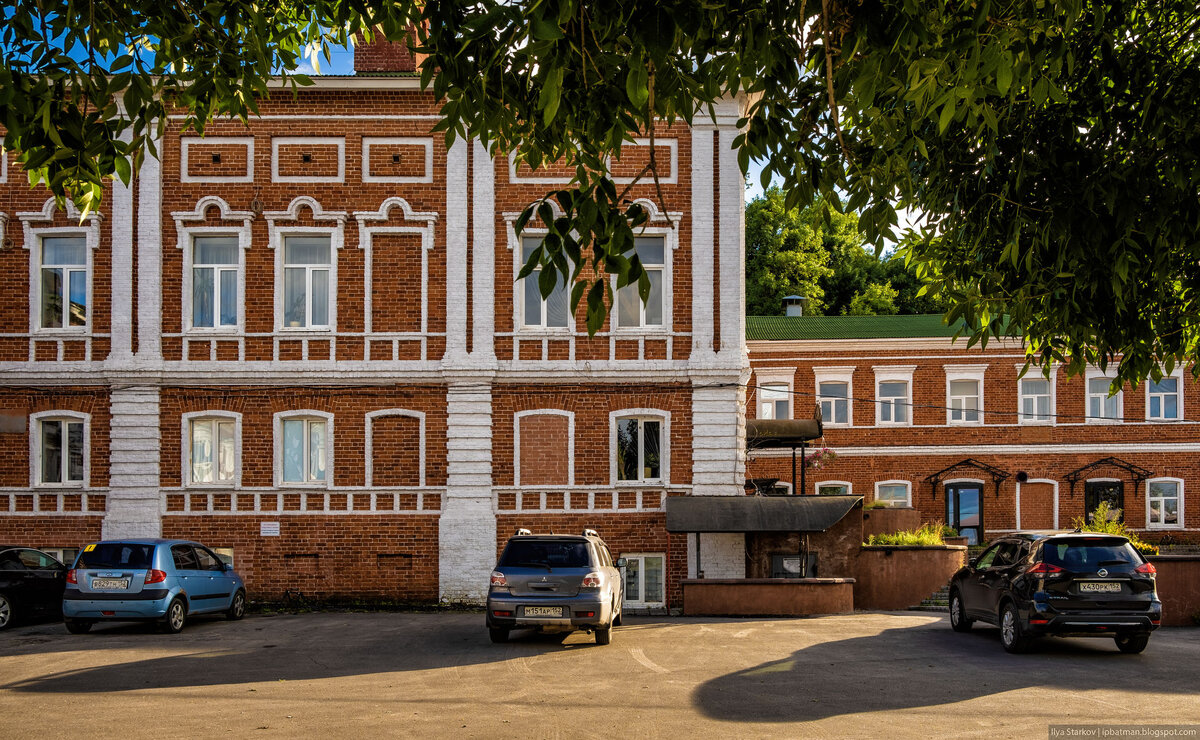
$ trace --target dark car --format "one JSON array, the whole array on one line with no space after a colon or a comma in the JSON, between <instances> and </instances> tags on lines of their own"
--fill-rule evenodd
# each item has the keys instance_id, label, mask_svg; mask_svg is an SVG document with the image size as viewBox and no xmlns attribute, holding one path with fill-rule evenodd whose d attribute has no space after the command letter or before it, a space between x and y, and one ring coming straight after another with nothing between
<instances>
[{"instance_id":1,"label":"dark car","mask_svg":"<svg viewBox=\"0 0 1200 740\"><path fill-rule=\"evenodd\" d=\"M610 644L612 627L621 623L623 595L622 560L613 561L608 547L594 530L587 529L580 535L533 534L521 528L508 542L491 575L487 604L487 624L492 642L506 642L513 628L533 628L548 632L594 631L597 644Z\"/></svg>"},{"instance_id":2,"label":"dark car","mask_svg":"<svg viewBox=\"0 0 1200 740\"><path fill-rule=\"evenodd\" d=\"M38 615L58 617L61 613L62 596L64 591L66 567L50 555L35 549L8 545L0 545L0 631L13 624L19 619Z\"/></svg>"},{"instance_id":3,"label":"dark car","mask_svg":"<svg viewBox=\"0 0 1200 740\"><path fill-rule=\"evenodd\" d=\"M1110 637L1122 653L1139 653L1145 649L1151 632L1161 625L1161 605L1156 592L1156 569L1124 537L1082 532L1052 535L1018 533L993 541L982 554L956 573L950 581L950 619L954 631L967 631L976 620L999 626L1004 650L1015 653L1026 651L1034 638L1041 636Z\"/></svg>"}]
</instances>

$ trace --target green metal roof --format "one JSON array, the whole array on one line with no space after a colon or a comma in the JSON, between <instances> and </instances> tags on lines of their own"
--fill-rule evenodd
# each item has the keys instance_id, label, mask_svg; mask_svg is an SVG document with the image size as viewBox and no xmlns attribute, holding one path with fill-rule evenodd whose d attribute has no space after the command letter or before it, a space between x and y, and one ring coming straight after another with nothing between
<instances>
[{"instance_id":1,"label":"green metal roof","mask_svg":"<svg viewBox=\"0 0 1200 740\"><path fill-rule=\"evenodd\" d=\"M942 314L924 314L918 315L856 316L747 316L746 321L746 337L748 341L765 341L847 339L907 338L922 338L953 337L962 322L957 322L955 326L946 326Z\"/></svg>"}]
</instances>

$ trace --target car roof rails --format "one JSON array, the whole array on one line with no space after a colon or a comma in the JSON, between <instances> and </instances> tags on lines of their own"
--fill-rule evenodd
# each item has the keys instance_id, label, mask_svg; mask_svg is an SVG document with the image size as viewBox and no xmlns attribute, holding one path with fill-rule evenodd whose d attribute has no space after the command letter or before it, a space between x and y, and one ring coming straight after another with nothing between
<instances>
[{"instance_id":1,"label":"car roof rails","mask_svg":"<svg viewBox=\"0 0 1200 740\"><path fill-rule=\"evenodd\" d=\"M517 528L513 536L528 536L532 534L531 530L524 528Z\"/></svg>"},{"instance_id":2,"label":"car roof rails","mask_svg":"<svg viewBox=\"0 0 1200 740\"><path fill-rule=\"evenodd\" d=\"M589 537L595 537L599 538L600 536L596 530L588 528L585 528L582 533L582 536Z\"/></svg>"}]
</instances>

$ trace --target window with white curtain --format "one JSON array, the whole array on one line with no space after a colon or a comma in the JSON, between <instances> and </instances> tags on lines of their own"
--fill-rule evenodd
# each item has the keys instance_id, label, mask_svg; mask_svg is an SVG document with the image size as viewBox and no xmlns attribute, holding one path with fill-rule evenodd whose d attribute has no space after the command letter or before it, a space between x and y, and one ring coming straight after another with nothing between
<instances>
[{"instance_id":1,"label":"window with white curtain","mask_svg":"<svg viewBox=\"0 0 1200 740\"><path fill-rule=\"evenodd\" d=\"M190 454L190 484L233 484L236 479L238 461L237 456L236 421L228 417L209 417L205 418L194 418L189 422L190 440L189 448Z\"/></svg>"},{"instance_id":2,"label":"window with white curtain","mask_svg":"<svg viewBox=\"0 0 1200 740\"><path fill-rule=\"evenodd\" d=\"M1028 423L1051 422L1052 407L1051 380L1044 378L1024 378L1020 380L1020 423Z\"/></svg>"},{"instance_id":3,"label":"window with white curtain","mask_svg":"<svg viewBox=\"0 0 1200 740\"><path fill-rule=\"evenodd\" d=\"M330 279L332 251L331 238L327 235L313 236L284 236L284 247L283 326L291 328L330 328L331 283Z\"/></svg>"},{"instance_id":4,"label":"window with white curtain","mask_svg":"<svg viewBox=\"0 0 1200 740\"><path fill-rule=\"evenodd\" d=\"M198 329L229 329L238 327L239 281L239 240L237 236L195 236L193 241L191 287L191 327Z\"/></svg>"},{"instance_id":5,"label":"window with white curtain","mask_svg":"<svg viewBox=\"0 0 1200 740\"><path fill-rule=\"evenodd\" d=\"M327 459L327 422L323 418L293 417L282 420L282 480L286 483L326 483Z\"/></svg>"},{"instance_id":6,"label":"window with white curtain","mask_svg":"<svg viewBox=\"0 0 1200 740\"><path fill-rule=\"evenodd\" d=\"M1088 400L1088 421L1115 421L1120 420L1122 412L1122 394L1120 390L1115 394L1109 395L1112 379L1101 376L1087 378Z\"/></svg>"}]
</instances>

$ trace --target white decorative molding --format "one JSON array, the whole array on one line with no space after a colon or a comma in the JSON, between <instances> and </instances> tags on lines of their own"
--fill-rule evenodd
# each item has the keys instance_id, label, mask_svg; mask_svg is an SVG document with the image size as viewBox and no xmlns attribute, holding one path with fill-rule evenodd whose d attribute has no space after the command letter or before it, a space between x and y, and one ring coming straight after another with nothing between
<instances>
[{"instance_id":1,"label":"white decorative molding","mask_svg":"<svg viewBox=\"0 0 1200 740\"><path fill-rule=\"evenodd\" d=\"M254 181L254 137L180 137L180 181L184 183L248 183ZM232 145L243 144L246 149L246 174L236 176L196 175L190 175L188 168L189 147L194 143L199 144L222 145Z\"/></svg>"},{"instance_id":2,"label":"white decorative molding","mask_svg":"<svg viewBox=\"0 0 1200 740\"><path fill-rule=\"evenodd\" d=\"M70 410L50 410L32 413L30 416L28 437L30 446L29 464L31 488L90 488L90 465L92 448L91 437L91 414ZM83 464L82 481L65 481L50 483L41 482L39 473L42 462L42 451L41 422L57 420L83 423ZM65 457L67 453L66 446L68 441L65 429L61 437L63 447L61 454Z\"/></svg>"},{"instance_id":3,"label":"white decorative molding","mask_svg":"<svg viewBox=\"0 0 1200 740\"><path fill-rule=\"evenodd\" d=\"M148 153L137 175L137 244L136 255L138 280L137 285L138 359L151 362L161 362L162 309L163 299L162 281L163 249L163 186L161 161ZM159 153L162 145L161 140L156 139Z\"/></svg>"},{"instance_id":4,"label":"white decorative molding","mask_svg":"<svg viewBox=\"0 0 1200 740\"><path fill-rule=\"evenodd\" d=\"M711 129L694 128L691 133L691 236L690 240L692 273L691 288L692 292L691 313L692 341L691 358L698 362L709 363L714 362L714 326L717 320L714 299L715 242L714 193L715 175L713 170L714 134Z\"/></svg>"},{"instance_id":5,"label":"white decorative molding","mask_svg":"<svg viewBox=\"0 0 1200 740\"><path fill-rule=\"evenodd\" d=\"M446 284L445 299L446 331L445 362L460 363L466 359L467 349L466 312L462 304L468 293L467 265L468 243L468 216L469 210L467 177L469 158L469 145L459 138L450 146L446 154Z\"/></svg>"},{"instance_id":6,"label":"white decorative molding","mask_svg":"<svg viewBox=\"0 0 1200 740\"><path fill-rule=\"evenodd\" d=\"M471 246L471 260L472 344L470 352L475 363L489 363L495 361L495 281L496 277L495 254L495 161L489 149L478 138L472 144L472 221L473 242Z\"/></svg>"},{"instance_id":7,"label":"white decorative molding","mask_svg":"<svg viewBox=\"0 0 1200 740\"><path fill-rule=\"evenodd\" d=\"M428 332L428 285L429 281L428 266L428 252L433 249L435 242L435 225L439 214L431 212L415 212L405 199L398 197L389 197L382 202L378 211L358 211L353 214L358 222L359 246L364 252L364 310L365 332L369 335L373 330L373 263L374 259L373 238L376 234L419 234L421 241L421 334ZM422 225L369 225L374 224L386 224L391 218L391 212L399 208L405 222L415 222Z\"/></svg>"},{"instance_id":8,"label":"white decorative molding","mask_svg":"<svg viewBox=\"0 0 1200 740\"><path fill-rule=\"evenodd\" d=\"M160 390L154 386L114 387L110 399L111 415L109 427L110 444L109 457L109 493L106 500L106 510L101 534L101 538L140 537L161 537L161 495L160 482L161 420Z\"/></svg>"},{"instance_id":9,"label":"white decorative molding","mask_svg":"<svg viewBox=\"0 0 1200 740\"><path fill-rule=\"evenodd\" d=\"M633 201L633 204L640 205L646 210L648 217L647 225L643 226L637 235L662 235L666 239L667 245L673 251L679 248L678 230L683 217L681 212L670 211L664 212L660 211L653 200L646 198L640 198ZM660 224L656 228L653 224Z\"/></svg>"},{"instance_id":10,"label":"white decorative molding","mask_svg":"<svg viewBox=\"0 0 1200 740\"><path fill-rule=\"evenodd\" d=\"M667 177L659 176L658 182L665 185L673 185L678 183L679 170L678 157L678 139L672 138L661 138L655 137L655 149L665 146L670 150L669 160L670 166L670 173ZM650 138L635 138L632 144L626 142L624 146L650 147ZM628 184L634 181L634 177L614 177L613 182L617 184ZM653 182L650 176L645 176L643 182Z\"/></svg>"},{"instance_id":11,"label":"white decorative molding","mask_svg":"<svg viewBox=\"0 0 1200 740\"><path fill-rule=\"evenodd\" d=\"M204 410L181 414L181 475L180 480L183 488L206 488L238 489L242 488L242 428L242 417L240 413L221 410ZM233 482L221 481L211 483L196 483L191 480L191 441L190 426L193 421L205 419L233 420L235 427L234 436L235 472ZM218 461L216 447L218 440L214 439L214 466Z\"/></svg>"},{"instance_id":12,"label":"white decorative molding","mask_svg":"<svg viewBox=\"0 0 1200 740\"><path fill-rule=\"evenodd\" d=\"M433 141L431 137L383 137L363 136L362 141L362 182L367 183L433 183ZM370 149L372 145L391 145L422 146L425 151L424 163L425 165L424 174L420 176L393 176L373 175L370 171Z\"/></svg>"},{"instance_id":13,"label":"white decorative molding","mask_svg":"<svg viewBox=\"0 0 1200 740\"><path fill-rule=\"evenodd\" d=\"M1052 486L1053 496L1053 529L1059 529L1059 485L1058 481L1050 479L1034 479L1032 478L1025 481L1025 485L1034 484L1048 484ZM1022 481L1015 481L1015 518L1014 522L1016 531L1022 530L1021 513L1021 501Z\"/></svg>"},{"instance_id":14,"label":"white decorative molding","mask_svg":"<svg viewBox=\"0 0 1200 740\"><path fill-rule=\"evenodd\" d=\"M309 208L312 213L312 219L316 222L334 222L334 227L288 227L289 232L330 233L334 250L340 250L344 243L343 236L344 228L348 215L346 211L325 211L317 200L311 196L303 195L293 199L286 210L264 212L263 216L267 222L269 237L268 246L273 249L280 244L277 222L284 221L299 221L301 208Z\"/></svg>"},{"instance_id":15,"label":"white decorative molding","mask_svg":"<svg viewBox=\"0 0 1200 740\"><path fill-rule=\"evenodd\" d=\"M544 409L519 410L514 416L514 486L521 486L520 473L521 442L520 425L523 418L534 416L553 416L566 417L568 426L567 445L567 486L575 486L575 416L573 412L559 409ZM549 489L555 486L542 486Z\"/></svg>"},{"instance_id":16,"label":"white decorative molding","mask_svg":"<svg viewBox=\"0 0 1200 740\"><path fill-rule=\"evenodd\" d=\"M913 426L913 399L914 395L913 376L916 365L883 365L881 366L873 366L875 376L874 415L876 426ZM906 382L906 402L907 420L902 422L897 422L893 419L885 422L882 418L883 405L880 400L880 385L886 382Z\"/></svg>"},{"instance_id":17,"label":"white decorative molding","mask_svg":"<svg viewBox=\"0 0 1200 740\"><path fill-rule=\"evenodd\" d=\"M81 232L85 233L89 250L98 249L100 242L100 225L103 220L103 215L95 210L87 216L87 226L80 224L81 214L72 201L66 200L66 216L80 225L61 227L39 227L34 224L53 223L56 209L55 199L52 197L47 199L40 211L26 212L19 212L15 215L22 223L25 249L33 250L37 236L73 235Z\"/></svg>"},{"instance_id":18,"label":"white decorative molding","mask_svg":"<svg viewBox=\"0 0 1200 740\"><path fill-rule=\"evenodd\" d=\"M9 218L8 214L0 211L0 248L5 248L4 241L6 234L6 229Z\"/></svg>"},{"instance_id":19,"label":"white decorative molding","mask_svg":"<svg viewBox=\"0 0 1200 740\"><path fill-rule=\"evenodd\" d=\"M534 227L528 224L540 223L540 219L536 216L530 220L520 237L516 234L515 223L520 218L521 212L503 212L502 217L506 224L507 242L508 250L517 252L519 260L520 250L517 249L521 238L528 236L543 236L549 232L545 225ZM560 218L565 214L555 199L550 198L545 201L549 206L555 219ZM539 202L535 201L532 205Z\"/></svg>"},{"instance_id":20,"label":"white decorative molding","mask_svg":"<svg viewBox=\"0 0 1200 740\"><path fill-rule=\"evenodd\" d=\"M199 199L194 210L189 212L180 211L172 212L171 215L175 223L177 234L176 248L185 249L190 243L191 238L194 234L202 232L208 235L215 235L219 233L235 233L238 237L240 247L244 250L251 247L252 234L251 223L255 216L251 211L233 211L226 201L219 196L209 195ZM206 222L208 210L215 206L219 212L218 219L224 221L242 221L242 227L186 227L185 224L191 222Z\"/></svg>"},{"instance_id":21,"label":"white decorative molding","mask_svg":"<svg viewBox=\"0 0 1200 740\"><path fill-rule=\"evenodd\" d=\"M824 486L844 486L846 489L847 495L852 495L853 491L853 486L852 482L840 480L822 480L814 482L814 494L820 494L820 489Z\"/></svg>"},{"instance_id":22,"label":"white decorative molding","mask_svg":"<svg viewBox=\"0 0 1200 740\"><path fill-rule=\"evenodd\" d=\"M418 486L422 487L426 486L425 460L426 438L426 418L424 412L395 408L372 411L366 414L365 431L365 488L372 488L374 471L373 458L373 427L375 419L386 417L403 417L414 418L418 420Z\"/></svg>"},{"instance_id":23,"label":"white decorative molding","mask_svg":"<svg viewBox=\"0 0 1200 740\"><path fill-rule=\"evenodd\" d=\"M272 147L271 164L272 182L283 183L343 183L345 179L345 136L324 137L285 136L283 137L272 137ZM304 175L294 176L279 175L279 150L281 146L303 145L308 144L316 146L333 146L337 147L338 165L337 175L324 177Z\"/></svg>"},{"instance_id":24,"label":"white decorative molding","mask_svg":"<svg viewBox=\"0 0 1200 740\"><path fill-rule=\"evenodd\" d=\"M947 364L942 367L945 373L945 387L946 425L951 426L983 426L986 422L984 410L986 406L985 383L985 374L990 365L984 364L956 365ZM966 416L969 410L964 407L961 411L963 419L957 422L952 419L953 410L951 406L951 382L962 380L975 381L978 385L978 405L976 410L977 420L973 421L966 420Z\"/></svg>"},{"instance_id":25,"label":"white decorative molding","mask_svg":"<svg viewBox=\"0 0 1200 740\"><path fill-rule=\"evenodd\" d=\"M8 183L8 153L2 149L0 149L0 184ZM2 237L2 233L0 233L0 237Z\"/></svg>"},{"instance_id":26,"label":"white decorative molding","mask_svg":"<svg viewBox=\"0 0 1200 740\"><path fill-rule=\"evenodd\" d=\"M836 447L838 457L899 457L951 455L956 456L991 456L1010 457L1022 455L1060 455L1111 454L1114 449L1112 442L1091 444L1041 444L915 445ZM1124 453L1200 453L1200 443L1188 442L1184 443L1121 443L1120 450ZM760 450L753 453L755 458L784 457L790 456L789 450Z\"/></svg>"}]
</instances>

